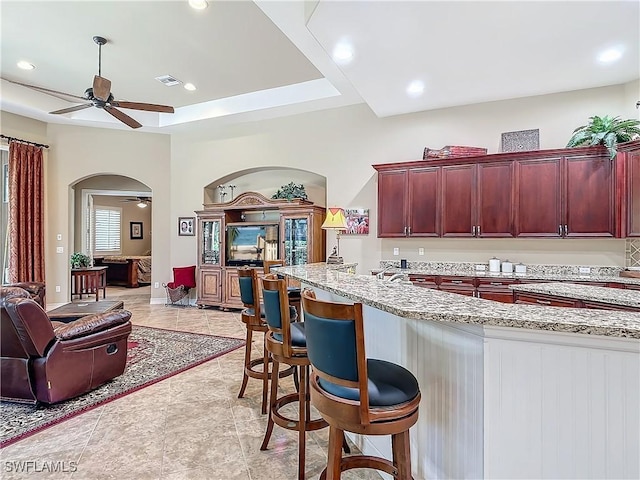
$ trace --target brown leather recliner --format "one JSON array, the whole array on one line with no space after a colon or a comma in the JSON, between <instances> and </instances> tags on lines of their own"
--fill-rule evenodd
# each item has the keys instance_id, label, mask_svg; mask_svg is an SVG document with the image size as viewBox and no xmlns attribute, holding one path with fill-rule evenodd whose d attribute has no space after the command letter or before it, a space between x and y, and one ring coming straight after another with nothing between
<instances>
[{"instance_id":1,"label":"brown leather recliner","mask_svg":"<svg viewBox=\"0 0 640 480\"><path fill-rule=\"evenodd\" d=\"M41 307L46 308L45 298L46 292L46 287L45 283L39 282L19 282L3 286L8 287L17 287L21 288L25 290L29 293L31 298L38 303Z\"/></svg>"},{"instance_id":2,"label":"brown leather recliner","mask_svg":"<svg viewBox=\"0 0 640 480\"><path fill-rule=\"evenodd\" d=\"M127 339L131 331L130 312L126 310L116 310L105 313L86 316L69 323L51 322L43 308L31 299L28 291L15 287L0 287L1 339L1 372L0 395L3 400L29 402L55 403L81 395L122 374L126 366L127 350Z\"/></svg>"}]
</instances>

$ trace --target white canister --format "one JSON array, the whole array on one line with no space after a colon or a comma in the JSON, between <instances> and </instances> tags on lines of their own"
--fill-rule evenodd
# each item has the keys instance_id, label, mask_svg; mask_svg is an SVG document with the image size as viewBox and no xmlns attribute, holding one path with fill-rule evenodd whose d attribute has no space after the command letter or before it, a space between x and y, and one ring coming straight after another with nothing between
<instances>
[{"instance_id":1,"label":"white canister","mask_svg":"<svg viewBox=\"0 0 640 480\"><path fill-rule=\"evenodd\" d=\"M513 264L507 260L501 263L501 269L502 273L513 273Z\"/></svg>"},{"instance_id":2,"label":"white canister","mask_svg":"<svg viewBox=\"0 0 640 480\"><path fill-rule=\"evenodd\" d=\"M527 272L527 268L525 264L519 263L520 264L516 264L514 268L515 268L515 273L525 273Z\"/></svg>"},{"instance_id":3,"label":"white canister","mask_svg":"<svg viewBox=\"0 0 640 480\"><path fill-rule=\"evenodd\" d=\"M500 272L500 268L501 262L500 260L494 257L489 260L489 272L499 273Z\"/></svg>"}]
</instances>

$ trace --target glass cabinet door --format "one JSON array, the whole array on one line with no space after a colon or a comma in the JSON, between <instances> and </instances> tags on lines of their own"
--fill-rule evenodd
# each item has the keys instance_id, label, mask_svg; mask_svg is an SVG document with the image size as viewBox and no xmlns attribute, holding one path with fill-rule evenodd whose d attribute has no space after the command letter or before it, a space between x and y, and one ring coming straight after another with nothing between
<instances>
[{"instance_id":1,"label":"glass cabinet door","mask_svg":"<svg viewBox=\"0 0 640 480\"><path fill-rule=\"evenodd\" d=\"M221 232L221 221L216 219L217 220L201 220L201 227L200 231L202 234L201 264L206 265L220 265L221 258L220 253L221 242L220 238Z\"/></svg>"},{"instance_id":2,"label":"glass cabinet door","mask_svg":"<svg viewBox=\"0 0 640 480\"><path fill-rule=\"evenodd\" d=\"M298 265L308 263L308 243L309 225L307 216L298 218L284 218L284 260L286 265Z\"/></svg>"}]
</instances>

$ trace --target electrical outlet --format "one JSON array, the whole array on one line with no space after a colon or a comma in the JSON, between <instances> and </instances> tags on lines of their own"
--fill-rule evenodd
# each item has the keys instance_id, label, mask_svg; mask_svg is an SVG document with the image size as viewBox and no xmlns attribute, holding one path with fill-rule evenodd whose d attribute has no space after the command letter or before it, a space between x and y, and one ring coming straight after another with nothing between
<instances>
[{"instance_id":1,"label":"electrical outlet","mask_svg":"<svg viewBox=\"0 0 640 480\"><path fill-rule=\"evenodd\" d=\"M60 285L56 285L55 288L56 293L62 292L61 291L61 287Z\"/></svg>"},{"instance_id":2,"label":"electrical outlet","mask_svg":"<svg viewBox=\"0 0 640 480\"><path fill-rule=\"evenodd\" d=\"M395 256L399 255L399 248L395 247L397 248L393 248L393 255Z\"/></svg>"},{"instance_id":3,"label":"electrical outlet","mask_svg":"<svg viewBox=\"0 0 640 480\"><path fill-rule=\"evenodd\" d=\"M155 289L159 288L159 282L155 282L154 284L154 288L157 288Z\"/></svg>"},{"instance_id":4,"label":"electrical outlet","mask_svg":"<svg viewBox=\"0 0 640 480\"><path fill-rule=\"evenodd\" d=\"M591 270L590 267L579 267L579 273L584 274L589 274Z\"/></svg>"},{"instance_id":5,"label":"electrical outlet","mask_svg":"<svg viewBox=\"0 0 640 480\"><path fill-rule=\"evenodd\" d=\"M60 246L56 247L56 253L60 254L63 253L64 253L64 247Z\"/></svg>"},{"instance_id":6,"label":"electrical outlet","mask_svg":"<svg viewBox=\"0 0 640 480\"><path fill-rule=\"evenodd\" d=\"M418 254L420 255L424 255L424 248L420 247L418 250Z\"/></svg>"},{"instance_id":7,"label":"electrical outlet","mask_svg":"<svg viewBox=\"0 0 640 480\"><path fill-rule=\"evenodd\" d=\"M475 266L475 270L478 271L486 271L486 265L482 264L476 264Z\"/></svg>"}]
</instances>

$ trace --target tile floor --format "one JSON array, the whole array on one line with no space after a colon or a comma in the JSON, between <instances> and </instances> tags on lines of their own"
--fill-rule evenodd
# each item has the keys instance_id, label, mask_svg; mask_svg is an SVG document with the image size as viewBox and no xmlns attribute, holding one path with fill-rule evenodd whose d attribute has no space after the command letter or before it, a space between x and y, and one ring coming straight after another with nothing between
<instances>
[{"instance_id":1,"label":"tile floor","mask_svg":"<svg viewBox=\"0 0 640 480\"><path fill-rule=\"evenodd\" d=\"M243 479L256 480L297 478L297 438L294 432L275 427L268 452L259 450L266 426L266 416L260 414L261 387L259 381L250 379L245 398L237 399L237 393L240 385L243 354L242 348L66 421L0 450L0 479L39 478L106 479ZM133 290L109 288L107 294L109 300L122 299L132 314L133 324L201 333L243 338L245 331L238 312L223 312L217 309L200 309L193 307L170 307L149 304L149 287ZM307 479L316 479L326 464L327 429L308 433L306 471ZM18 473L11 466L13 461L35 461L42 471L44 462L59 462L75 472L58 472ZM342 479L381 479L374 470L351 470L343 474ZM281 382L283 390L293 391L293 384L289 378ZM253 348L258 352L263 340L254 338Z\"/></svg>"}]
</instances>

